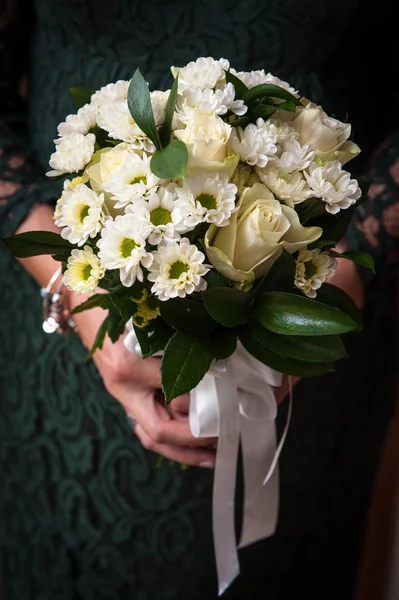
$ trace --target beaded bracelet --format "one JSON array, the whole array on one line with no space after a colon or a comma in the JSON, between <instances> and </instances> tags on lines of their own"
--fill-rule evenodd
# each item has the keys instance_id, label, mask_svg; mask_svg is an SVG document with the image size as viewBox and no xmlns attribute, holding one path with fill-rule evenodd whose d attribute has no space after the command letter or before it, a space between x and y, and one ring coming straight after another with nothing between
<instances>
[{"instance_id":1,"label":"beaded bracelet","mask_svg":"<svg viewBox=\"0 0 399 600\"><path fill-rule=\"evenodd\" d=\"M62 273L61 267L51 277L46 287L41 289L41 295L43 299L43 321L42 328L47 333L69 334L77 332L76 325L71 316L70 312L65 303L62 291L64 284L63 276L61 278L55 291L53 289L55 284Z\"/></svg>"}]
</instances>

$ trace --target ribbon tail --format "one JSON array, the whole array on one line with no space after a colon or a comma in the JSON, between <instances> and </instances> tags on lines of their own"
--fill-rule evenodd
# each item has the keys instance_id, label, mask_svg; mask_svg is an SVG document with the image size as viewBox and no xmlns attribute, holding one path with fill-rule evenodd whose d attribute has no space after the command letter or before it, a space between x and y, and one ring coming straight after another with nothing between
<instances>
[{"instance_id":1,"label":"ribbon tail","mask_svg":"<svg viewBox=\"0 0 399 600\"><path fill-rule=\"evenodd\" d=\"M237 462L239 445L238 395L230 363L227 368L226 377L215 379L217 391L220 420L220 429L215 469L213 493L213 529L215 556L218 576L219 596L226 590L239 573L239 565L235 527L235 495Z\"/></svg>"},{"instance_id":2,"label":"ribbon tail","mask_svg":"<svg viewBox=\"0 0 399 600\"><path fill-rule=\"evenodd\" d=\"M278 468L274 468L267 485L263 485L265 466L272 463L276 452L277 438L274 420L266 418L269 410L263 399L250 394L240 393L240 403L247 402L257 403L258 420L248 419L245 414L240 413L240 423L243 463L244 489L243 523L239 547L242 548L263 538L268 537L274 533L277 525L279 501L279 481ZM263 395L271 395L274 402L274 393L270 386L266 385L262 391ZM262 409L265 414L261 415Z\"/></svg>"}]
</instances>

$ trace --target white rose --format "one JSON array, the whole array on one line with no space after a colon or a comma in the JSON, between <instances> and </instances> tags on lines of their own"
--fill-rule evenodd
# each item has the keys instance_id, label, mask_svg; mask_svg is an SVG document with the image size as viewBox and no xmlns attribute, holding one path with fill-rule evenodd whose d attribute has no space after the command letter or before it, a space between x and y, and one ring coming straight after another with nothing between
<instances>
[{"instance_id":1,"label":"white rose","mask_svg":"<svg viewBox=\"0 0 399 600\"><path fill-rule=\"evenodd\" d=\"M92 189L98 193L104 192L105 185L109 182L110 177L113 171L119 167L123 162L126 156L132 152L131 146L126 143L122 143L112 148L105 148L97 152L93 155L92 160L84 172L89 178Z\"/></svg>"},{"instance_id":2,"label":"white rose","mask_svg":"<svg viewBox=\"0 0 399 600\"><path fill-rule=\"evenodd\" d=\"M284 249L291 254L319 238L322 234L322 229L318 227L303 227L300 223L297 213L291 208L277 201L265 185L258 183L252 187L245 190L239 202L237 211L231 215L229 226L221 228L211 225L205 237L208 258L218 271L231 280L240 282L253 280L265 275Z\"/></svg>"},{"instance_id":3,"label":"white rose","mask_svg":"<svg viewBox=\"0 0 399 600\"><path fill-rule=\"evenodd\" d=\"M177 138L185 143L189 153L188 172L192 169L202 168L208 170L215 170L225 172L231 176L237 166L239 157L231 154L228 147L228 143L231 131L231 126L224 122L220 117L199 111L195 111L193 120L189 122L185 128L177 130L174 133Z\"/></svg>"},{"instance_id":4,"label":"white rose","mask_svg":"<svg viewBox=\"0 0 399 600\"><path fill-rule=\"evenodd\" d=\"M296 115L292 123L299 135L299 143L303 145L310 143L316 152L318 158L321 163L336 160L344 164L356 156L360 152L360 148L354 143L348 140L351 133L351 125L328 116L321 107L309 102L304 108L298 110Z\"/></svg>"}]
</instances>

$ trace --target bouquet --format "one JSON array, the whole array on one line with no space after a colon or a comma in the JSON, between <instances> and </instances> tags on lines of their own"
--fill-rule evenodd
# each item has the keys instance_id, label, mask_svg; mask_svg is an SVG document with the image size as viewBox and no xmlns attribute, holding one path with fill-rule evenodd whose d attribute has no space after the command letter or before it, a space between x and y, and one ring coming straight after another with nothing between
<instances>
[{"instance_id":1,"label":"bouquet","mask_svg":"<svg viewBox=\"0 0 399 600\"><path fill-rule=\"evenodd\" d=\"M48 176L63 178L63 190L53 216L62 233L28 232L4 240L11 252L20 257L49 253L62 264L65 285L73 291L91 295L74 312L100 306L108 311L88 357L103 344L106 333L115 342L130 324L144 358L162 353L161 374L165 402L190 391L199 418L211 410L206 426L191 426L196 435L219 435L214 488L214 537L220 592L226 588L238 572L234 530L234 476L240 434L243 451L245 486L244 521L241 546L272 533L275 525L278 493L275 477L266 477L269 486L258 485L259 473L278 456L274 426L275 402L272 392L280 373L309 378L333 370L335 362L347 356L340 335L362 327L362 316L350 297L327 281L335 273L339 256L373 269L373 261L367 254L355 251L340 253L334 247L343 237L362 194L360 185L343 166L361 151L350 138L351 126L327 115L321 107L300 96L288 83L262 71L236 72L225 59L201 58L181 68L172 67L173 85L169 91L151 91L138 68L130 81L111 83L97 91L76 88L70 89L78 110L59 125ZM95 293L99 286L109 293ZM209 385L210 369L215 375ZM269 413L262 401L269 401Z\"/></svg>"},{"instance_id":2,"label":"bouquet","mask_svg":"<svg viewBox=\"0 0 399 600\"><path fill-rule=\"evenodd\" d=\"M322 108L301 97L289 84L263 71L236 72L225 59L201 58L181 68L171 67L175 82L169 91L151 91L138 69L129 81L108 84L96 92L78 88L71 89L78 110L59 125L48 176L64 178L63 190L53 216L62 233L32 232L4 240L11 251L20 256L48 253L63 263L64 283L72 290L93 295L76 310L84 310L99 305L109 311L90 354L102 345L106 333L115 341L123 332L130 318L144 358L163 350L161 373L164 394L167 402L197 386L214 362L234 354L238 340L253 357L280 372L305 377L332 371L335 361L347 356L339 335L361 326L361 315L347 295L326 282L337 268L337 255L373 268L371 257L361 252L338 253L334 247L344 234L362 193L358 183L342 166L361 151L350 139L351 126L326 115ZM98 286L110 293L95 293Z\"/></svg>"}]
</instances>

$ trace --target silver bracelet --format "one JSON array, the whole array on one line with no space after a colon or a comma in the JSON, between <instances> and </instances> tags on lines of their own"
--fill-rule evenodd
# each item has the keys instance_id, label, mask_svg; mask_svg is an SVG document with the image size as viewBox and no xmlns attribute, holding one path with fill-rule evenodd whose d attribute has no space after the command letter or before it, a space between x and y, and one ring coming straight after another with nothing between
<instances>
[{"instance_id":1,"label":"silver bracelet","mask_svg":"<svg viewBox=\"0 0 399 600\"><path fill-rule=\"evenodd\" d=\"M43 330L47 333L71 334L77 331L76 326L64 301L65 299L62 291L65 283L62 276L55 291L54 288L55 284L62 273L62 269L58 268L50 279L46 287L41 289L41 295L43 299L42 307L43 311Z\"/></svg>"}]
</instances>

